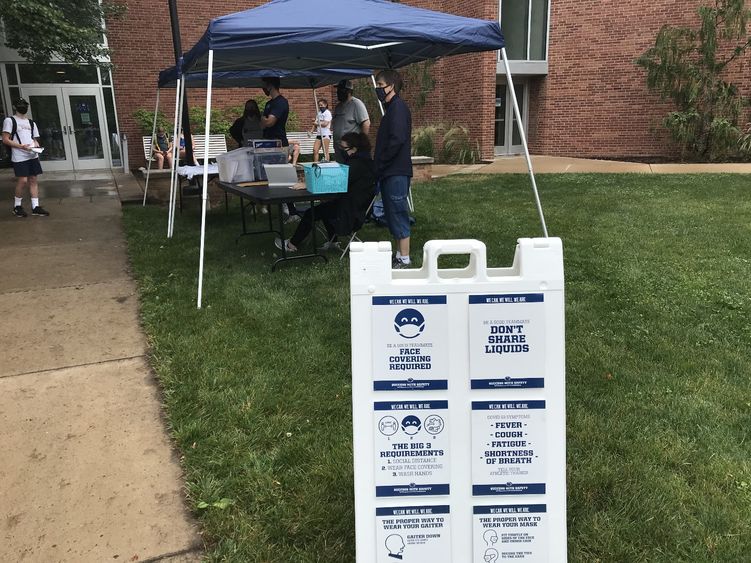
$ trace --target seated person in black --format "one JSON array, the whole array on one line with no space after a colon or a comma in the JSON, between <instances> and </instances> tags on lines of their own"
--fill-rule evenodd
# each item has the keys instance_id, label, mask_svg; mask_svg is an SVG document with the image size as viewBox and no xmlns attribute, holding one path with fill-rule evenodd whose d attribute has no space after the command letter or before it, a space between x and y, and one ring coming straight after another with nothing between
<instances>
[{"instance_id":1,"label":"seated person in black","mask_svg":"<svg viewBox=\"0 0 751 563\"><path fill-rule=\"evenodd\" d=\"M339 148L345 159L344 163L349 166L347 193L340 198L314 206L313 214L310 210L306 211L292 238L284 241L287 252L295 252L314 227L312 217L323 222L328 236L328 240L323 249L338 248L336 237L349 235L363 224L368 207L374 197L375 175L375 167L370 154L371 146L367 135L351 132L341 138ZM277 248L282 249L282 241L278 237L275 241Z\"/></svg>"}]
</instances>

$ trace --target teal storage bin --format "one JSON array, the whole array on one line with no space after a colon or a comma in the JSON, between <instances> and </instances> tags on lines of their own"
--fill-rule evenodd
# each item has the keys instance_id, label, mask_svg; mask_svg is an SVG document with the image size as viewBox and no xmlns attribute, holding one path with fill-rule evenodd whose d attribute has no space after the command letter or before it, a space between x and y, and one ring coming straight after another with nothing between
<instances>
[{"instance_id":1,"label":"teal storage bin","mask_svg":"<svg viewBox=\"0 0 751 563\"><path fill-rule=\"evenodd\" d=\"M303 163L306 188L310 193L343 193L347 192L349 165L330 166L327 162L322 167L315 163Z\"/></svg>"}]
</instances>

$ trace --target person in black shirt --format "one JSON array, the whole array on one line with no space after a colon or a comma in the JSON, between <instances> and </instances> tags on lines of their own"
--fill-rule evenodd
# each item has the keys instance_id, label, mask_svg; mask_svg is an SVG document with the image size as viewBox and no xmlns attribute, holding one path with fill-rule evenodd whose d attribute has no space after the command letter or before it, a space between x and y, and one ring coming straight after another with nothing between
<instances>
[{"instance_id":1,"label":"person in black shirt","mask_svg":"<svg viewBox=\"0 0 751 563\"><path fill-rule=\"evenodd\" d=\"M280 78L271 76L262 78L262 90L270 99L266 104L261 121L262 132L265 139L280 139L283 147L289 147L290 145L286 135L286 125L289 114L289 104L287 100L280 92ZM290 155L292 158L292 164L296 166L299 153L299 144L294 144L291 148ZM287 204L290 219L295 219L299 218L293 203Z\"/></svg>"},{"instance_id":2,"label":"person in black shirt","mask_svg":"<svg viewBox=\"0 0 751 563\"><path fill-rule=\"evenodd\" d=\"M376 75L376 96L384 104L385 112L378 130L375 151L375 162L384 209L384 213L390 232L395 239L397 248L393 263L393 268L404 268L410 266L410 224L408 200L409 190L412 174L411 149L411 113L405 102L398 95L402 86L402 79L395 70L383 70Z\"/></svg>"},{"instance_id":3,"label":"person in black shirt","mask_svg":"<svg viewBox=\"0 0 751 563\"><path fill-rule=\"evenodd\" d=\"M263 137L267 139L278 139L282 141L282 146L290 146L286 134L286 125L289 113L289 104L287 100L280 92L280 79L277 77L264 77L262 80L262 87L264 94L270 98L265 107L261 121L261 125L263 132Z\"/></svg>"}]
</instances>

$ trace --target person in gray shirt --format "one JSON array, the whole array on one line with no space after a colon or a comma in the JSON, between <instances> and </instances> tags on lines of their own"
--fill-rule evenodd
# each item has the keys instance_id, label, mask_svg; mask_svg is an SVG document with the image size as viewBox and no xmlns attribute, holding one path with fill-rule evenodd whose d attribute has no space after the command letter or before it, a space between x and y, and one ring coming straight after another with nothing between
<instances>
[{"instance_id":1,"label":"person in gray shirt","mask_svg":"<svg viewBox=\"0 0 751 563\"><path fill-rule=\"evenodd\" d=\"M351 81L347 80L342 80L337 85L337 97L338 103L335 107L332 122L332 129L335 152L335 158L339 163L343 162L344 157L339 146L340 141L345 134L352 132L368 135L370 127L370 119L366 108L363 102L359 99L353 96L353 85Z\"/></svg>"}]
</instances>

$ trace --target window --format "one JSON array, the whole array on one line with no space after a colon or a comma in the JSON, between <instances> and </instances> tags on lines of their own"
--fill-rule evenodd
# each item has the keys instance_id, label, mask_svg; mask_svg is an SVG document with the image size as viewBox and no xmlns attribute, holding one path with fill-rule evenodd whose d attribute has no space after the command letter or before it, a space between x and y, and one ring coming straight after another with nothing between
<instances>
[{"instance_id":1,"label":"window","mask_svg":"<svg viewBox=\"0 0 751 563\"><path fill-rule=\"evenodd\" d=\"M104 87L102 90L105 106L105 112L107 124L110 136L110 143L112 155L113 166L121 166L121 159L119 138L116 115L112 88Z\"/></svg>"},{"instance_id":2,"label":"window","mask_svg":"<svg viewBox=\"0 0 751 563\"><path fill-rule=\"evenodd\" d=\"M25 84L34 83L66 83L89 84L99 84L99 79L96 66L87 65L77 66L66 64L18 64L21 82Z\"/></svg>"},{"instance_id":3,"label":"window","mask_svg":"<svg viewBox=\"0 0 751 563\"><path fill-rule=\"evenodd\" d=\"M5 64L6 73L9 86L10 85L18 85L18 80L16 72L16 64Z\"/></svg>"},{"instance_id":4,"label":"window","mask_svg":"<svg viewBox=\"0 0 751 563\"><path fill-rule=\"evenodd\" d=\"M509 60L522 60L543 61L547 59L547 48L549 0L500 0L500 21L506 44L506 49Z\"/></svg>"}]
</instances>

